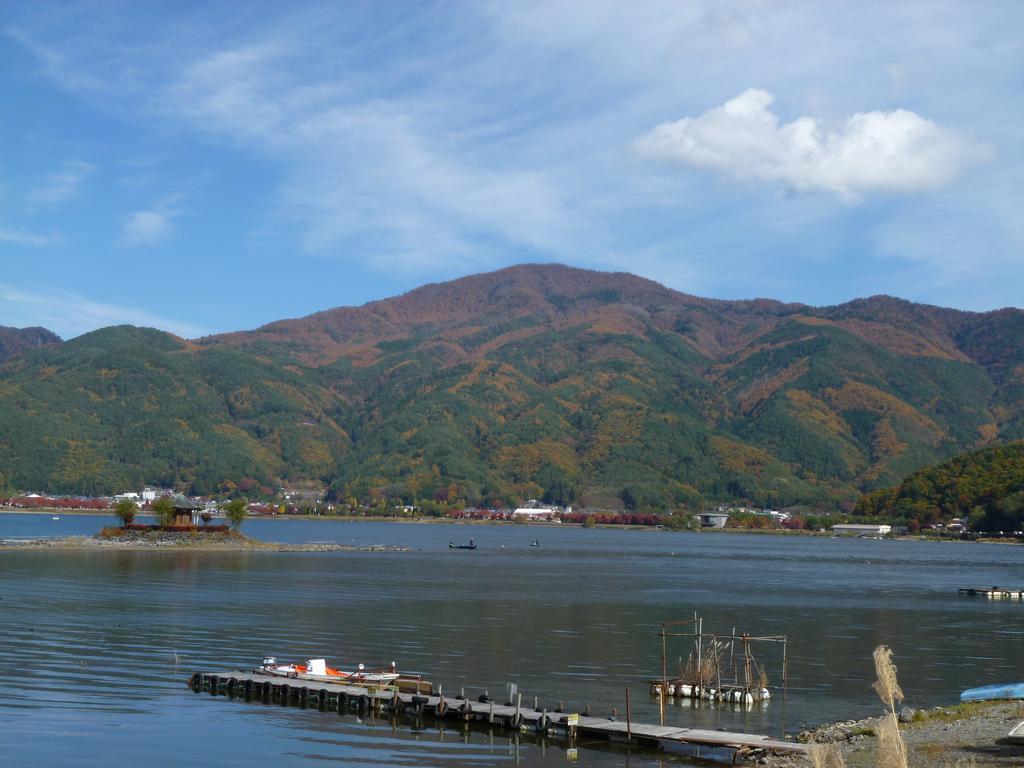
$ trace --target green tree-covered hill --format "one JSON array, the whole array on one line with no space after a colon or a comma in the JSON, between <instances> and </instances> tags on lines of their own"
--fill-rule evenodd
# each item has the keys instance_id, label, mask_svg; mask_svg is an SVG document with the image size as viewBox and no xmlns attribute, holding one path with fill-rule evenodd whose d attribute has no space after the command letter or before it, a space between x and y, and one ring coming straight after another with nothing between
<instances>
[{"instance_id":1,"label":"green tree-covered hill","mask_svg":"<svg viewBox=\"0 0 1024 768\"><path fill-rule=\"evenodd\" d=\"M728 302L688 296L629 274L593 272L552 265L526 265L421 288L396 298L274 323L260 329L187 341L148 329L107 328L52 347L23 352L0 367L0 471L10 486L51 491L106 491L144 482L189 484L196 491L213 491L230 483L323 482L339 497L458 498L483 503L543 496L568 502L658 508L728 497L776 507L796 503L850 508L862 492L894 484L910 472L968 449L1024 435L1024 312L967 313L878 297L822 309L763 300Z\"/></svg>"},{"instance_id":2,"label":"green tree-covered hill","mask_svg":"<svg viewBox=\"0 0 1024 768\"><path fill-rule=\"evenodd\" d=\"M948 461L913 473L897 486L882 489L866 495L857 503L856 513L864 515L896 518L908 521L913 529L959 517L967 518L969 528L981 531L1018 531L1024 529L1024 443L1018 442L961 454Z\"/></svg>"}]
</instances>

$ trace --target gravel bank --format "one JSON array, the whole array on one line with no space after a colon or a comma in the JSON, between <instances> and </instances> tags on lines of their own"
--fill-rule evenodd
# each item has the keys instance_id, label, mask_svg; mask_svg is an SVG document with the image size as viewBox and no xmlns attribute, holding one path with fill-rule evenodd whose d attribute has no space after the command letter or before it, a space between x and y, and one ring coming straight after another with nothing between
<instances>
[{"instance_id":1,"label":"gravel bank","mask_svg":"<svg viewBox=\"0 0 1024 768\"><path fill-rule=\"evenodd\" d=\"M1005 768L1024 766L1024 745L1007 744L1004 740L1010 729L1024 719L1024 702L984 702L918 711L912 722L900 725L908 750L910 768ZM878 741L874 734L875 718L827 725L800 734L799 741L833 742L840 745L847 768L874 768ZM809 759L777 756L762 759L759 763L777 768L805 768L811 765Z\"/></svg>"}]
</instances>

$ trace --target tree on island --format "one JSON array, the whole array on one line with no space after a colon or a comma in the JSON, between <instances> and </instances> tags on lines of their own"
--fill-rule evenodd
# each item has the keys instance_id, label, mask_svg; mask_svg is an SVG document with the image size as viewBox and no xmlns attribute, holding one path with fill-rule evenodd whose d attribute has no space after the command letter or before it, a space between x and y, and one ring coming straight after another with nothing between
<instances>
[{"instance_id":1,"label":"tree on island","mask_svg":"<svg viewBox=\"0 0 1024 768\"><path fill-rule=\"evenodd\" d=\"M174 505L171 499L167 496L163 496L153 502L151 506L151 510L159 526L164 527L168 526L173 522L175 511Z\"/></svg>"},{"instance_id":2,"label":"tree on island","mask_svg":"<svg viewBox=\"0 0 1024 768\"><path fill-rule=\"evenodd\" d=\"M116 517L120 519L123 527L130 526L139 510L138 506L132 499L121 499L114 505L114 513Z\"/></svg>"},{"instance_id":3,"label":"tree on island","mask_svg":"<svg viewBox=\"0 0 1024 768\"><path fill-rule=\"evenodd\" d=\"M237 498L228 502L225 507L225 515L229 523L233 529L238 530L243 522L247 517L247 511L248 503L246 499L241 498Z\"/></svg>"}]
</instances>

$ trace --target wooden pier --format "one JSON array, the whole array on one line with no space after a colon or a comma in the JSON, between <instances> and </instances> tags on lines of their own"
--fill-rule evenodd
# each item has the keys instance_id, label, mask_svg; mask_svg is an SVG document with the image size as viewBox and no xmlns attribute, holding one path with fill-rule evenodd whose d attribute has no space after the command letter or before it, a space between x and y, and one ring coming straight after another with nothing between
<instances>
[{"instance_id":1,"label":"wooden pier","mask_svg":"<svg viewBox=\"0 0 1024 768\"><path fill-rule=\"evenodd\" d=\"M959 595L978 596L982 596L991 599L1014 600L1024 600L1024 588L1008 588L996 586L990 587L963 587L959 588Z\"/></svg>"},{"instance_id":2,"label":"wooden pier","mask_svg":"<svg viewBox=\"0 0 1024 768\"><path fill-rule=\"evenodd\" d=\"M477 700L435 692L429 684L418 683L417 691L391 687L356 686L279 677L255 671L234 670L223 672L195 672L188 683L194 692L283 705L294 704L323 711L375 713L454 720L489 724L519 732L550 735L567 739L571 745L584 738L676 751L680 748L715 749L731 753L733 759L744 755L766 753L807 753L806 745L758 735L701 729L654 725L548 710L544 708L523 705L521 693L513 703L500 704L482 694Z\"/></svg>"}]
</instances>

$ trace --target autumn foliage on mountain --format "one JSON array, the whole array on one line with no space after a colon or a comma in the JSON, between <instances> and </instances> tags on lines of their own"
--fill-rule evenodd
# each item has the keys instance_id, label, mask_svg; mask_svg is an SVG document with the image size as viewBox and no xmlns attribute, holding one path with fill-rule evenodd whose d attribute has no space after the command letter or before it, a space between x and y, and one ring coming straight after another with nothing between
<instances>
[{"instance_id":1,"label":"autumn foliage on mountain","mask_svg":"<svg viewBox=\"0 0 1024 768\"><path fill-rule=\"evenodd\" d=\"M1024 312L969 313L877 297L821 308L763 300L721 301L689 296L629 274L593 272L552 265L526 265L424 287L395 298L273 323L255 330L187 341L158 331L125 326L102 329L63 343L20 352L0 367L0 485L54 492L105 492L146 483L186 485L197 493L315 480L340 499L425 499L507 506L525 498L654 511L718 500L850 510L862 492L889 486L918 469L970 449L1024 436Z\"/></svg>"},{"instance_id":2,"label":"autumn foliage on mountain","mask_svg":"<svg viewBox=\"0 0 1024 768\"><path fill-rule=\"evenodd\" d=\"M1015 532L1024 528L1024 443L1017 442L961 454L948 461L913 473L896 486L866 494L857 504L856 513L865 516L904 520L913 531L957 517L964 519L967 528L974 531Z\"/></svg>"},{"instance_id":3,"label":"autumn foliage on mountain","mask_svg":"<svg viewBox=\"0 0 1024 768\"><path fill-rule=\"evenodd\" d=\"M59 336L44 328L34 327L20 329L0 325L0 363L28 350L41 348L49 345L58 344L62 341Z\"/></svg>"}]
</instances>

